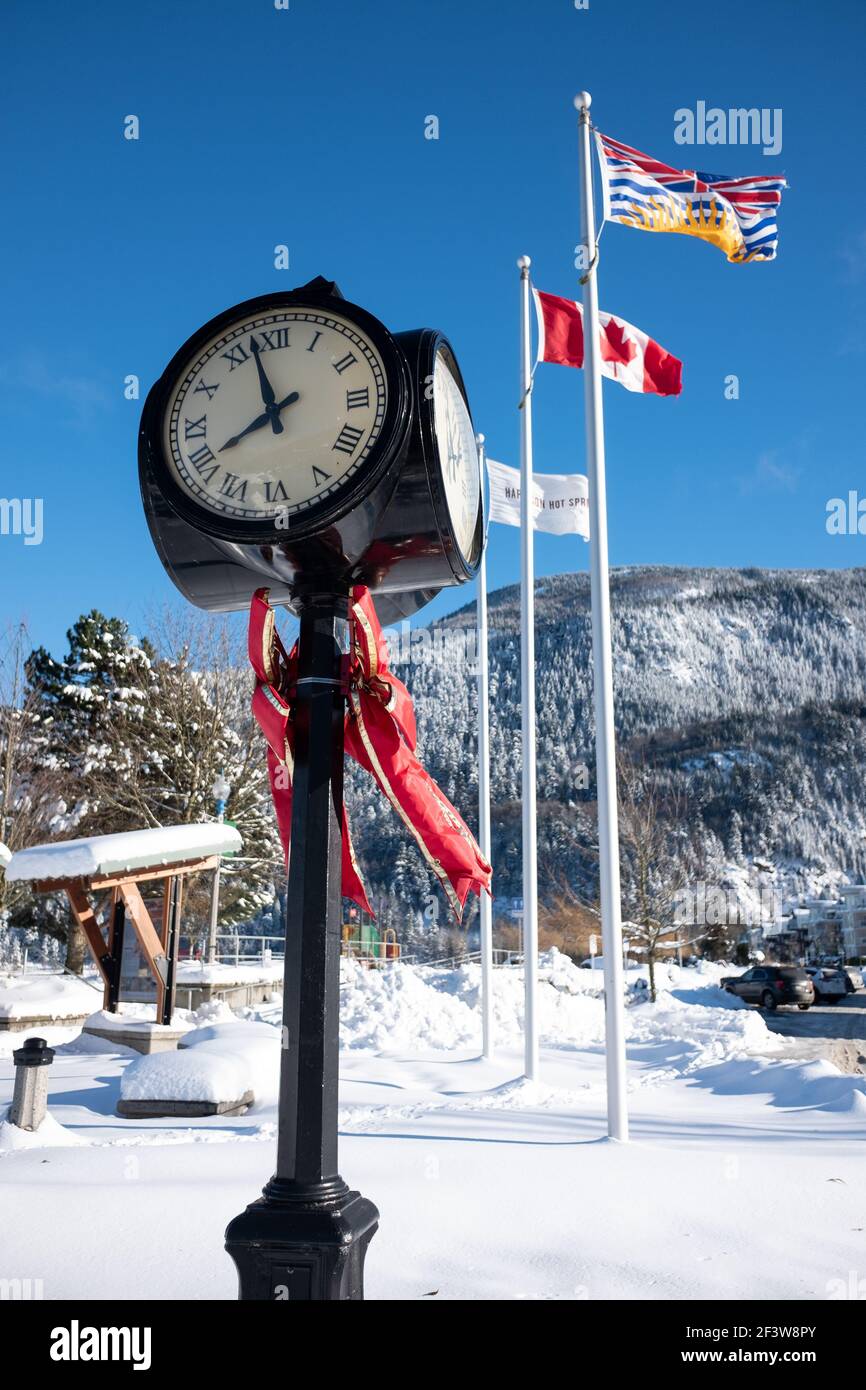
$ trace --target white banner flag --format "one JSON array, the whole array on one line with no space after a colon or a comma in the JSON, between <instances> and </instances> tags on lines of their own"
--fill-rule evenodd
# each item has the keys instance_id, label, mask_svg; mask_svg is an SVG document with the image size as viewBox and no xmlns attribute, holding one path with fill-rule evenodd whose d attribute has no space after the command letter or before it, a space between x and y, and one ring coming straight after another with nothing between
<instances>
[{"instance_id":1,"label":"white banner flag","mask_svg":"<svg viewBox=\"0 0 866 1390\"><path fill-rule=\"evenodd\" d=\"M534 530L557 534L576 533L589 540L588 481L585 475L555 475L534 473L533 478L533 504ZM520 527L520 470L487 458L487 465L490 488L490 521Z\"/></svg>"}]
</instances>

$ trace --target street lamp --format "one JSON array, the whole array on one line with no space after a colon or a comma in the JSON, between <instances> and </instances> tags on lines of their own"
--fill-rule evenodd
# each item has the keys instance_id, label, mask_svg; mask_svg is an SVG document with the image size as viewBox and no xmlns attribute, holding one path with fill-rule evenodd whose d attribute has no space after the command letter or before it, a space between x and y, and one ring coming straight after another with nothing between
<instances>
[{"instance_id":1,"label":"street lamp","mask_svg":"<svg viewBox=\"0 0 866 1390\"><path fill-rule=\"evenodd\" d=\"M217 921L218 915L221 858L218 857L213 880L210 922L209 926L207 958L209 963L214 963L216 958ZM211 793L215 801L218 822L223 823L226 804L232 788L221 770L212 784Z\"/></svg>"}]
</instances>

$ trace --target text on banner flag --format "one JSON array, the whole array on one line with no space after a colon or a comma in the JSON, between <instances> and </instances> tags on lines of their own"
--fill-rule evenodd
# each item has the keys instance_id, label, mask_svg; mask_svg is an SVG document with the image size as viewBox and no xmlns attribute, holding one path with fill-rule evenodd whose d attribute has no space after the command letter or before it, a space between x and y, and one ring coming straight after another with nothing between
<instances>
[{"instance_id":1,"label":"text on banner flag","mask_svg":"<svg viewBox=\"0 0 866 1390\"><path fill-rule=\"evenodd\" d=\"M587 477L581 474L559 475L533 473L533 529L554 534L577 534L589 540L588 485ZM488 458L486 459L490 489L490 521L520 527L520 470Z\"/></svg>"}]
</instances>

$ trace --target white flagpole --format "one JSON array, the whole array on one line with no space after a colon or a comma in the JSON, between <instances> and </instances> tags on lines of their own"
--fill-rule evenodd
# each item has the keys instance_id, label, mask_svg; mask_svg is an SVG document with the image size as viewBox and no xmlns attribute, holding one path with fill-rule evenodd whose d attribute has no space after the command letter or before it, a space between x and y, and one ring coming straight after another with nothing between
<instances>
[{"instance_id":1,"label":"white flagpole","mask_svg":"<svg viewBox=\"0 0 866 1390\"><path fill-rule=\"evenodd\" d=\"M488 632L486 554L486 545L483 550L477 581L477 657L479 844L485 860L491 861L490 782L488 671ZM493 977L492 924L492 902L488 893L482 893L480 899L481 1001L482 1036L482 1058L491 1059L493 1052L493 1016L492 999ZM479 433L476 437L480 458L483 497L485 463L484 435Z\"/></svg>"},{"instance_id":2,"label":"white flagpole","mask_svg":"<svg viewBox=\"0 0 866 1390\"><path fill-rule=\"evenodd\" d=\"M587 267L583 288L585 408L589 490L591 595L601 907L604 966L608 1132L611 1139L628 1140L622 952L621 904L609 590L604 438L596 262L597 253L592 184L590 93L582 92L573 101L579 113L580 150L581 240L587 251Z\"/></svg>"},{"instance_id":3,"label":"white flagpole","mask_svg":"<svg viewBox=\"0 0 866 1390\"><path fill-rule=\"evenodd\" d=\"M538 1035L537 1002L538 952L536 782L536 756L533 515L531 507L533 484L531 383L532 379L529 256L523 255L517 262L521 275L521 539L521 650L523 935L525 1014L524 1028L525 1046L524 1074L527 1079L536 1080L538 1075Z\"/></svg>"}]
</instances>

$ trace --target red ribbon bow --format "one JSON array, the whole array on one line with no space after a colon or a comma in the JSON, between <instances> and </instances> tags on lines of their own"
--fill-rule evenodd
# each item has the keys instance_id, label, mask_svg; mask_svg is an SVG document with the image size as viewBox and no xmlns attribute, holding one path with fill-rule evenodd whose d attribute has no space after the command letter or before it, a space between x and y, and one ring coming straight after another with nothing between
<instances>
[{"instance_id":1,"label":"red ribbon bow","mask_svg":"<svg viewBox=\"0 0 866 1390\"><path fill-rule=\"evenodd\" d=\"M372 775L418 844L431 871L436 875L459 922L469 892L490 891L491 869L466 824L417 759L414 710L406 686L389 670L387 648L368 588L359 586L352 589L349 611L350 650L347 662L347 709L345 723L345 750ZM265 588L255 592L250 609L249 654L257 679L252 705L253 713L267 741L270 782L281 840L288 859L291 833L294 731L291 693L297 678L297 644L287 653L275 629L275 616ZM342 814L342 893L372 914L354 852L344 807Z\"/></svg>"}]
</instances>

